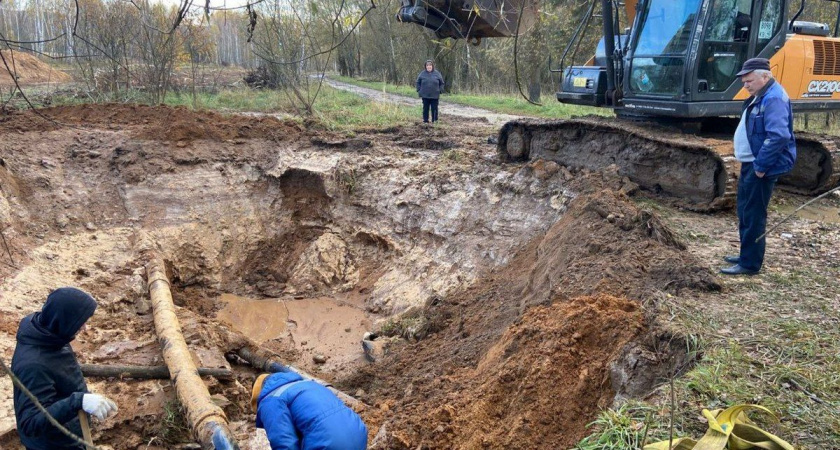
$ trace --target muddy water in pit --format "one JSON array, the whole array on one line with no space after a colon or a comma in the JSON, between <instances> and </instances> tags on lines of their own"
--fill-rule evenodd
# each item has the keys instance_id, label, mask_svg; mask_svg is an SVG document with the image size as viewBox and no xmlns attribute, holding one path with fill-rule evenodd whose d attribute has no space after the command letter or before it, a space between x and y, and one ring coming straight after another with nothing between
<instances>
[{"instance_id":1,"label":"muddy water in pit","mask_svg":"<svg viewBox=\"0 0 840 450\"><path fill-rule=\"evenodd\" d=\"M312 356L319 354L326 356L325 369L333 369L342 367L359 360L363 357L360 341L364 332L370 329L371 323L362 309L338 298L326 297L303 299L282 298L254 299L228 294L222 294L219 300L224 306L217 314L217 318L231 324L233 328L259 343L263 343L273 339L290 339L295 348L301 352L301 361L311 361Z\"/></svg>"}]
</instances>

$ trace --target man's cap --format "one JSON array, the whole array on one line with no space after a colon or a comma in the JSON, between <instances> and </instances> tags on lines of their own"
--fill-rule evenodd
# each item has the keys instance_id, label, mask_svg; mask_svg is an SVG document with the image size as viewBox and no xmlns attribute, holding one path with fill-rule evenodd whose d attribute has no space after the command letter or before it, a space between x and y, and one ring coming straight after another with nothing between
<instances>
[{"instance_id":1,"label":"man's cap","mask_svg":"<svg viewBox=\"0 0 840 450\"><path fill-rule=\"evenodd\" d=\"M751 58L743 63L742 70L737 73L736 76L740 77L756 70L770 70L770 64L768 59L762 58Z\"/></svg>"},{"instance_id":2,"label":"man's cap","mask_svg":"<svg viewBox=\"0 0 840 450\"><path fill-rule=\"evenodd\" d=\"M262 389L265 379L270 375L266 373L267 374L262 374L257 377L255 381L252 389L251 398L251 405L254 411L256 411L258 399Z\"/></svg>"}]
</instances>

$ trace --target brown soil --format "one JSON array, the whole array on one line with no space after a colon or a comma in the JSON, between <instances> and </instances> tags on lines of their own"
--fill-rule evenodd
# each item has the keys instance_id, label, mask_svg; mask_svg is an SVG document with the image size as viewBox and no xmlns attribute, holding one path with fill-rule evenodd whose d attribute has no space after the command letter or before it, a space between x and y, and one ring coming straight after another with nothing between
<instances>
[{"instance_id":1,"label":"brown soil","mask_svg":"<svg viewBox=\"0 0 840 450\"><path fill-rule=\"evenodd\" d=\"M255 371L227 353L243 343L240 330L286 361L333 382L370 405L363 413L374 448L567 448L587 433L585 425L616 398L645 396L668 374L691 367L682 335L660 312L682 298L719 303L720 282L697 256L717 259L728 243L700 251L658 216L629 198L639 187L613 172L570 171L548 161L501 165L488 139L496 129L465 118L424 130L424 141L413 126L359 131L350 137L276 119L201 113L178 108L110 105L40 109L46 120L31 111L0 116L0 158L0 228L10 247L0 249L0 356L11 357L18 319L38 309L50 289L72 284L92 292L101 306L73 345L83 363L161 365L145 282L144 255L152 249L165 257L184 334L198 365L233 368L235 381L206 380L211 394L221 403L244 450L267 448L255 431L248 398ZM175 448L190 441L168 381L90 380L91 390L113 397L121 407L116 418L96 426L95 441L118 449ZM0 448L17 448L8 379L0 377ZM366 364L359 341L368 325L392 343L375 364ZM251 319L264 301L276 301L275 313ZM729 218L693 216L688 221L714 221L716 234ZM245 310L228 309L232 296L247 297ZM443 149L456 150L462 157L451 160ZM326 364L315 363L315 354L325 354Z\"/></svg>"},{"instance_id":2,"label":"brown soil","mask_svg":"<svg viewBox=\"0 0 840 450\"><path fill-rule=\"evenodd\" d=\"M92 128L105 128L116 131L124 129L130 130L132 136L141 139L187 143L198 139L218 141L225 141L237 139L273 139L284 140L302 133L301 127L291 122L284 122L272 117L256 117L245 120L240 116L229 116L212 112L204 112L198 113L184 107L176 107L112 104L89 104L77 106L66 106L40 109L36 112L31 110L0 116L0 130L23 132L57 130L68 126Z\"/></svg>"},{"instance_id":3,"label":"brown soil","mask_svg":"<svg viewBox=\"0 0 840 450\"><path fill-rule=\"evenodd\" d=\"M0 50L5 65L0 62L0 86L9 86L14 85L14 80L11 75L14 74L21 85L29 85L37 83L61 83L71 81L70 75L54 69L48 64L29 54L18 51L6 50Z\"/></svg>"},{"instance_id":4,"label":"brown soil","mask_svg":"<svg viewBox=\"0 0 840 450\"><path fill-rule=\"evenodd\" d=\"M657 291L720 289L716 281L693 258L682 251L684 247L658 219L630 204L624 196L608 190L580 196L546 234L530 242L510 263L458 295L438 301L429 308L431 337L395 353L393 361L382 362L383 370L371 369L349 383L371 389L372 402L382 404L391 412L385 427L393 433L376 445L381 448L567 448L586 434L585 425L599 409L608 406L616 392L638 396L652 390L653 382L673 368L656 359L630 368L632 383L616 383L624 370L618 357L640 342L650 352L679 354L681 342L674 341L670 350L651 348L671 332L655 320ZM642 320L641 304L646 304L649 320ZM672 363L685 367L685 356Z\"/></svg>"}]
</instances>

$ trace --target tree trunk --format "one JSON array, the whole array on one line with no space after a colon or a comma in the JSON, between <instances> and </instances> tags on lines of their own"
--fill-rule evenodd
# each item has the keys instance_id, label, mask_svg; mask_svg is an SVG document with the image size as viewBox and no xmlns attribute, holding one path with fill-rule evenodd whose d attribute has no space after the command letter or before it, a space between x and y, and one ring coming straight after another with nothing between
<instances>
[{"instance_id":1,"label":"tree trunk","mask_svg":"<svg viewBox=\"0 0 840 450\"><path fill-rule=\"evenodd\" d=\"M528 88L528 96L530 101L536 103L540 102L541 92L541 84L539 79L539 75L535 76L529 81Z\"/></svg>"}]
</instances>

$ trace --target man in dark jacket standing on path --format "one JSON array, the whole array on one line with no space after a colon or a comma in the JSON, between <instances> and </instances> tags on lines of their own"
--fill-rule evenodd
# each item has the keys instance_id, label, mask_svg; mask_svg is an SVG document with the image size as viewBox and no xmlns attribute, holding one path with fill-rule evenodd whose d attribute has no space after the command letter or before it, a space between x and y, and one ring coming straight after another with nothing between
<instances>
[{"instance_id":1,"label":"man in dark jacket standing on path","mask_svg":"<svg viewBox=\"0 0 840 450\"><path fill-rule=\"evenodd\" d=\"M423 102L423 122L428 124L431 109L431 122L436 122L438 118L438 104L440 95L443 90L445 84L441 73L434 68L434 62L428 59L425 63L425 70L419 74L416 83L416 90Z\"/></svg>"},{"instance_id":2,"label":"man in dark jacket standing on path","mask_svg":"<svg viewBox=\"0 0 840 450\"><path fill-rule=\"evenodd\" d=\"M792 170L796 157L792 111L789 98L783 87L774 80L768 59L754 58L746 61L738 75L751 96L744 102L741 120L734 136L734 156L742 163L737 194L737 212L739 220L740 252L738 256L727 256L723 259L735 265L721 269L721 273L729 275L753 275L758 273L763 263L766 244L766 240L763 236L766 226L767 210L774 187L779 177Z\"/></svg>"},{"instance_id":3,"label":"man in dark jacket standing on path","mask_svg":"<svg viewBox=\"0 0 840 450\"><path fill-rule=\"evenodd\" d=\"M22 319L17 334L17 342L10 369L57 422L78 436L83 436L77 412L82 410L102 420L117 411L116 405L104 396L89 393L78 362L69 344L95 311L97 303L89 294L79 289L64 287L50 293L41 311L29 315ZM52 450L85 449L66 435L48 421L47 416L15 385L14 392L14 402L18 433L22 443L29 450Z\"/></svg>"}]
</instances>

